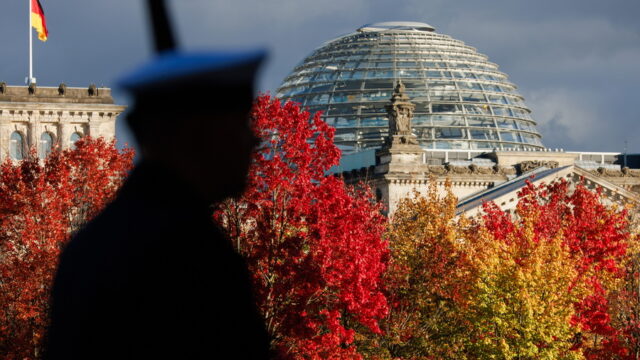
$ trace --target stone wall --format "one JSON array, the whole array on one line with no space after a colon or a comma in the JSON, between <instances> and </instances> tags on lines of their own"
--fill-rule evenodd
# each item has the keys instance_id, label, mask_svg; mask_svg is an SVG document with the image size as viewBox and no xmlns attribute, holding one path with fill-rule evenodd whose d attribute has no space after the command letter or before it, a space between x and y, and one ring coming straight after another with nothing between
<instances>
[{"instance_id":1,"label":"stone wall","mask_svg":"<svg viewBox=\"0 0 640 360\"><path fill-rule=\"evenodd\" d=\"M115 124L117 116L123 112L125 107L114 104L110 89L91 86L87 88L69 88L62 84L58 87L9 86L0 82L0 161L4 161L10 154L13 133L17 133L22 137L24 150L31 148L39 150L44 143L42 139L43 134L48 133L53 138L53 146L58 146L64 149L72 146L74 136L104 137L110 139L115 138Z\"/></svg>"}]
</instances>

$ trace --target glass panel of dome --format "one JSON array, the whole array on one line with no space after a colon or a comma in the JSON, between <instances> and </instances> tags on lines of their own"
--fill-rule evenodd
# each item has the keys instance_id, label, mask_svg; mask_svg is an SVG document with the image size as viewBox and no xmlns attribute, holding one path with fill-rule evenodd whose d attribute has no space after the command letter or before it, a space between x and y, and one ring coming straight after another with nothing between
<instances>
[{"instance_id":1,"label":"glass panel of dome","mask_svg":"<svg viewBox=\"0 0 640 360\"><path fill-rule=\"evenodd\" d=\"M465 150L470 148L470 143L467 141L461 141L457 140L459 141L450 141L450 148L453 149L461 150Z\"/></svg>"},{"instance_id":2,"label":"glass panel of dome","mask_svg":"<svg viewBox=\"0 0 640 360\"><path fill-rule=\"evenodd\" d=\"M432 129L430 128L415 128L414 130L413 128L413 132L418 138L427 139L431 139L432 137Z\"/></svg>"},{"instance_id":3,"label":"glass panel of dome","mask_svg":"<svg viewBox=\"0 0 640 360\"><path fill-rule=\"evenodd\" d=\"M482 88L480 84L476 82L458 81L456 83L460 89L478 90L482 90Z\"/></svg>"},{"instance_id":4,"label":"glass panel of dome","mask_svg":"<svg viewBox=\"0 0 640 360\"><path fill-rule=\"evenodd\" d=\"M514 116L516 117L530 120L531 119L530 115L526 112L522 110L518 109L513 109Z\"/></svg>"},{"instance_id":5,"label":"glass panel of dome","mask_svg":"<svg viewBox=\"0 0 640 360\"><path fill-rule=\"evenodd\" d=\"M534 132L536 131L534 126L531 124L527 122L518 121L518 128L521 130L527 131Z\"/></svg>"},{"instance_id":6,"label":"glass panel of dome","mask_svg":"<svg viewBox=\"0 0 640 360\"><path fill-rule=\"evenodd\" d=\"M472 148L477 149L492 149L499 148L499 146L497 143L489 142L474 142L470 144L472 144Z\"/></svg>"},{"instance_id":7,"label":"glass panel of dome","mask_svg":"<svg viewBox=\"0 0 640 360\"><path fill-rule=\"evenodd\" d=\"M489 140L498 140L498 137L496 133L492 130L487 130L469 129L469 132L472 139Z\"/></svg>"},{"instance_id":8,"label":"glass panel of dome","mask_svg":"<svg viewBox=\"0 0 640 360\"><path fill-rule=\"evenodd\" d=\"M336 127L335 126L336 118L334 117L323 117L323 119L328 125Z\"/></svg>"},{"instance_id":9,"label":"glass panel of dome","mask_svg":"<svg viewBox=\"0 0 640 360\"><path fill-rule=\"evenodd\" d=\"M358 125L358 120L357 118L349 117L338 117L336 118L335 119L335 124L334 126L338 128L343 127L357 127Z\"/></svg>"},{"instance_id":10,"label":"glass panel of dome","mask_svg":"<svg viewBox=\"0 0 640 360\"><path fill-rule=\"evenodd\" d=\"M491 114L489 108L489 106L485 105L464 105L464 107L466 111L466 113L471 114L485 114L489 115Z\"/></svg>"},{"instance_id":11,"label":"glass panel of dome","mask_svg":"<svg viewBox=\"0 0 640 360\"><path fill-rule=\"evenodd\" d=\"M487 97L489 102L502 104L506 104L508 103L506 98L504 96L496 95L488 95Z\"/></svg>"},{"instance_id":12,"label":"glass panel of dome","mask_svg":"<svg viewBox=\"0 0 640 360\"><path fill-rule=\"evenodd\" d=\"M368 71L366 75L368 79L374 78L373 79L387 78L392 79L394 78L394 71L392 70L378 70L376 71Z\"/></svg>"},{"instance_id":13,"label":"glass panel of dome","mask_svg":"<svg viewBox=\"0 0 640 360\"><path fill-rule=\"evenodd\" d=\"M365 117L360 120L361 127L362 126L387 126L388 122L387 118L381 117Z\"/></svg>"},{"instance_id":14,"label":"glass panel of dome","mask_svg":"<svg viewBox=\"0 0 640 360\"><path fill-rule=\"evenodd\" d=\"M486 101L484 95L481 93L476 92L474 93L460 93L461 95L462 101L471 102L482 102Z\"/></svg>"},{"instance_id":15,"label":"glass panel of dome","mask_svg":"<svg viewBox=\"0 0 640 360\"><path fill-rule=\"evenodd\" d=\"M391 91L378 91L376 92L367 92L362 94L362 100L365 101L373 101L388 100L391 96Z\"/></svg>"},{"instance_id":16,"label":"glass panel of dome","mask_svg":"<svg viewBox=\"0 0 640 360\"><path fill-rule=\"evenodd\" d=\"M517 129L517 127L513 120L497 120L497 123L498 127L502 128L513 129Z\"/></svg>"},{"instance_id":17,"label":"glass panel of dome","mask_svg":"<svg viewBox=\"0 0 640 360\"><path fill-rule=\"evenodd\" d=\"M422 71L418 70L410 70L402 69L397 71L398 77L403 78L422 78L423 76Z\"/></svg>"},{"instance_id":18,"label":"glass panel of dome","mask_svg":"<svg viewBox=\"0 0 640 360\"><path fill-rule=\"evenodd\" d=\"M330 91L333 87L333 83L328 83L323 84L315 84L310 87L310 92L321 92Z\"/></svg>"},{"instance_id":19,"label":"glass panel of dome","mask_svg":"<svg viewBox=\"0 0 640 360\"><path fill-rule=\"evenodd\" d=\"M434 132L436 140L437 139L461 139L465 138L465 130L460 128L434 128Z\"/></svg>"},{"instance_id":20,"label":"glass panel of dome","mask_svg":"<svg viewBox=\"0 0 640 360\"><path fill-rule=\"evenodd\" d=\"M379 130L370 130L366 131L363 131L361 134L360 139L367 140L383 140L383 132Z\"/></svg>"},{"instance_id":21,"label":"glass panel of dome","mask_svg":"<svg viewBox=\"0 0 640 360\"><path fill-rule=\"evenodd\" d=\"M364 89L393 89L393 80L391 79L379 80L371 79L367 79L364 85Z\"/></svg>"},{"instance_id":22,"label":"glass panel of dome","mask_svg":"<svg viewBox=\"0 0 640 360\"><path fill-rule=\"evenodd\" d=\"M516 138L514 133L508 132L500 132L500 136L502 141L516 142Z\"/></svg>"},{"instance_id":23,"label":"glass panel of dome","mask_svg":"<svg viewBox=\"0 0 640 360\"><path fill-rule=\"evenodd\" d=\"M465 121L462 116L448 115L430 115L434 126L465 126Z\"/></svg>"},{"instance_id":24,"label":"glass panel of dome","mask_svg":"<svg viewBox=\"0 0 640 360\"><path fill-rule=\"evenodd\" d=\"M509 108L503 107L493 106L492 108L494 115L505 116L513 116Z\"/></svg>"},{"instance_id":25,"label":"glass panel of dome","mask_svg":"<svg viewBox=\"0 0 640 360\"><path fill-rule=\"evenodd\" d=\"M414 61L400 61L396 63L398 67L410 68L414 68L419 67L418 63Z\"/></svg>"},{"instance_id":26,"label":"glass panel of dome","mask_svg":"<svg viewBox=\"0 0 640 360\"><path fill-rule=\"evenodd\" d=\"M367 104L365 105L360 105L361 113L362 114L369 114L382 113L386 113L386 110L381 106L377 106L373 104Z\"/></svg>"},{"instance_id":27,"label":"glass panel of dome","mask_svg":"<svg viewBox=\"0 0 640 360\"><path fill-rule=\"evenodd\" d=\"M345 93L334 93L332 97L331 98L330 103L342 103L347 101L347 94Z\"/></svg>"},{"instance_id":28,"label":"glass panel of dome","mask_svg":"<svg viewBox=\"0 0 640 360\"><path fill-rule=\"evenodd\" d=\"M353 132L347 131L344 132L340 130L336 131L336 132L334 137L335 141L354 141L356 140L356 136Z\"/></svg>"},{"instance_id":29,"label":"glass panel of dome","mask_svg":"<svg viewBox=\"0 0 640 360\"><path fill-rule=\"evenodd\" d=\"M337 72L323 72L317 74L314 79L316 81L329 81L334 80L338 76Z\"/></svg>"},{"instance_id":30,"label":"glass panel of dome","mask_svg":"<svg viewBox=\"0 0 640 360\"><path fill-rule=\"evenodd\" d=\"M519 98L515 97L510 97L508 98L507 98L510 104L518 106L523 107L524 105L523 101Z\"/></svg>"},{"instance_id":31,"label":"glass panel of dome","mask_svg":"<svg viewBox=\"0 0 640 360\"><path fill-rule=\"evenodd\" d=\"M490 91L499 92L503 92L502 88L500 86L491 84L484 84L483 86L485 90Z\"/></svg>"},{"instance_id":32,"label":"glass panel of dome","mask_svg":"<svg viewBox=\"0 0 640 360\"><path fill-rule=\"evenodd\" d=\"M413 126L427 125L431 125L431 117L428 115L415 115L412 121Z\"/></svg>"},{"instance_id":33,"label":"glass panel of dome","mask_svg":"<svg viewBox=\"0 0 640 360\"><path fill-rule=\"evenodd\" d=\"M423 80L403 79L403 85L404 83L406 89L422 89L426 88L426 86L424 80Z\"/></svg>"},{"instance_id":34,"label":"glass panel of dome","mask_svg":"<svg viewBox=\"0 0 640 360\"><path fill-rule=\"evenodd\" d=\"M303 105L305 101L305 97L294 97L290 99L293 102L298 104Z\"/></svg>"},{"instance_id":35,"label":"glass panel of dome","mask_svg":"<svg viewBox=\"0 0 640 360\"><path fill-rule=\"evenodd\" d=\"M307 105L312 105L328 103L329 98L329 94L319 94L321 95L317 95L313 96L307 100Z\"/></svg>"},{"instance_id":36,"label":"glass panel of dome","mask_svg":"<svg viewBox=\"0 0 640 360\"><path fill-rule=\"evenodd\" d=\"M537 145L539 141L538 138L528 134L522 134L522 137L525 143Z\"/></svg>"},{"instance_id":37,"label":"glass panel of dome","mask_svg":"<svg viewBox=\"0 0 640 360\"><path fill-rule=\"evenodd\" d=\"M439 71L432 70L428 70L427 72L426 70L426 76L429 78L441 78L442 76L441 72Z\"/></svg>"},{"instance_id":38,"label":"glass panel of dome","mask_svg":"<svg viewBox=\"0 0 640 360\"><path fill-rule=\"evenodd\" d=\"M432 101L459 101L458 93L456 92L434 92L430 94L430 97Z\"/></svg>"},{"instance_id":39,"label":"glass panel of dome","mask_svg":"<svg viewBox=\"0 0 640 360\"><path fill-rule=\"evenodd\" d=\"M488 74L486 74L480 73L482 74L477 74L477 78L479 79L486 80L494 81L495 79L492 75Z\"/></svg>"},{"instance_id":40,"label":"glass panel of dome","mask_svg":"<svg viewBox=\"0 0 640 360\"><path fill-rule=\"evenodd\" d=\"M363 82L361 81L346 81L344 82L338 82L337 81L335 90L360 90L362 86Z\"/></svg>"},{"instance_id":41,"label":"glass panel of dome","mask_svg":"<svg viewBox=\"0 0 640 360\"><path fill-rule=\"evenodd\" d=\"M351 115L355 114L355 108L354 106L350 106L346 105L348 106L330 106L327 111L327 115Z\"/></svg>"},{"instance_id":42,"label":"glass panel of dome","mask_svg":"<svg viewBox=\"0 0 640 360\"><path fill-rule=\"evenodd\" d=\"M495 127L494 121L493 118L487 117L467 117L467 120L468 126L479 127Z\"/></svg>"},{"instance_id":43,"label":"glass panel of dome","mask_svg":"<svg viewBox=\"0 0 640 360\"><path fill-rule=\"evenodd\" d=\"M442 91L455 91L456 89L454 82L448 81L432 81L428 82L428 88L430 93L437 94Z\"/></svg>"},{"instance_id":44,"label":"glass panel of dome","mask_svg":"<svg viewBox=\"0 0 640 360\"><path fill-rule=\"evenodd\" d=\"M458 113L462 112L460 105L452 104L432 104L432 112L435 113L442 113L446 112L453 113Z\"/></svg>"}]
</instances>

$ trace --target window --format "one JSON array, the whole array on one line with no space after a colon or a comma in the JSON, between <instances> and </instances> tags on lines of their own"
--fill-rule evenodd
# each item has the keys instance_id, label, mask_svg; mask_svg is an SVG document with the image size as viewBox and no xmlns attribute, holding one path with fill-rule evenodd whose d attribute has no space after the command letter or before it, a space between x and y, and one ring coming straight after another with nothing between
<instances>
[{"instance_id":1,"label":"window","mask_svg":"<svg viewBox=\"0 0 640 360\"><path fill-rule=\"evenodd\" d=\"M49 132L45 132L41 135L40 140L39 152L38 154L39 158L44 159L52 152L54 140L52 134Z\"/></svg>"},{"instance_id":2,"label":"window","mask_svg":"<svg viewBox=\"0 0 640 360\"><path fill-rule=\"evenodd\" d=\"M24 138L22 134L16 131L11 134L10 141L10 157L14 160L23 160L25 152L25 147Z\"/></svg>"},{"instance_id":3,"label":"window","mask_svg":"<svg viewBox=\"0 0 640 360\"><path fill-rule=\"evenodd\" d=\"M435 128L435 138L438 139L460 139L465 138L464 130L459 128Z\"/></svg>"},{"instance_id":4,"label":"window","mask_svg":"<svg viewBox=\"0 0 640 360\"><path fill-rule=\"evenodd\" d=\"M82 134L78 133L79 132L74 132L70 137L70 147L71 149L75 149L75 143L82 138Z\"/></svg>"}]
</instances>

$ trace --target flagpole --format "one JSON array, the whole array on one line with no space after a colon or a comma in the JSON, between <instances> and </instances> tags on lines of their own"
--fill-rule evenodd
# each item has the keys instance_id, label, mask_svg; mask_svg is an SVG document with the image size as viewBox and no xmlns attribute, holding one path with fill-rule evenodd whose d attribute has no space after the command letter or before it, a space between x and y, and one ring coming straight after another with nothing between
<instances>
[{"instance_id":1,"label":"flagpole","mask_svg":"<svg viewBox=\"0 0 640 360\"><path fill-rule=\"evenodd\" d=\"M26 0L29 1L29 76L27 81L27 85L30 85L33 81L33 47L32 24L32 0Z\"/></svg>"}]
</instances>

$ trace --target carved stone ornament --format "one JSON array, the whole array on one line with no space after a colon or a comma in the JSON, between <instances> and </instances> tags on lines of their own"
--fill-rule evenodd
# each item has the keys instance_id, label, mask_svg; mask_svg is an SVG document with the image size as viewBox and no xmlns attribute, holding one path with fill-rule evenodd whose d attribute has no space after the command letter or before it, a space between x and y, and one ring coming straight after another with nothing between
<instances>
[{"instance_id":1,"label":"carved stone ornament","mask_svg":"<svg viewBox=\"0 0 640 360\"><path fill-rule=\"evenodd\" d=\"M399 80L395 88L389 104L386 107L389 119L389 136L393 138L393 137L398 135L403 137L401 143L410 144L417 143L417 139L409 139L408 137L412 136L411 127L411 121L415 107L406 94L404 84ZM394 143L397 139L393 139Z\"/></svg>"},{"instance_id":2,"label":"carved stone ornament","mask_svg":"<svg viewBox=\"0 0 640 360\"><path fill-rule=\"evenodd\" d=\"M621 170L622 173L624 177L640 177L640 169L631 169L628 167L623 167Z\"/></svg>"},{"instance_id":3,"label":"carved stone ornament","mask_svg":"<svg viewBox=\"0 0 640 360\"><path fill-rule=\"evenodd\" d=\"M88 95L91 96L97 96L98 94L98 90L95 84L91 84L88 88Z\"/></svg>"},{"instance_id":4,"label":"carved stone ornament","mask_svg":"<svg viewBox=\"0 0 640 360\"><path fill-rule=\"evenodd\" d=\"M61 83L58 88L58 93L60 96L64 96L66 93L66 91L67 87L65 83Z\"/></svg>"},{"instance_id":5,"label":"carved stone ornament","mask_svg":"<svg viewBox=\"0 0 640 360\"><path fill-rule=\"evenodd\" d=\"M612 169L608 169L603 167L599 167L596 171L596 174L607 177L623 177L624 173L621 171L616 170Z\"/></svg>"},{"instance_id":6,"label":"carved stone ornament","mask_svg":"<svg viewBox=\"0 0 640 360\"><path fill-rule=\"evenodd\" d=\"M7 87L6 82L0 82L0 94L6 94L7 90Z\"/></svg>"},{"instance_id":7,"label":"carved stone ornament","mask_svg":"<svg viewBox=\"0 0 640 360\"><path fill-rule=\"evenodd\" d=\"M29 95L35 95L36 93L37 88L36 83L32 82L33 83L30 83L28 87L28 91Z\"/></svg>"},{"instance_id":8,"label":"carved stone ornament","mask_svg":"<svg viewBox=\"0 0 640 360\"><path fill-rule=\"evenodd\" d=\"M447 170L444 165L429 165L428 167L429 173L437 175L442 175L446 174Z\"/></svg>"},{"instance_id":9,"label":"carved stone ornament","mask_svg":"<svg viewBox=\"0 0 640 360\"><path fill-rule=\"evenodd\" d=\"M557 168L560 164L556 161L531 160L527 161L524 161L518 164L520 173L525 173L527 172L543 166L549 168Z\"/></svg>"},{"instance_id":10,"label":"carved stone ornament","mask_svg":"<svg viewBox=\"0 0 640 360\"><path fill-rule=\"evenodd\" d=\"M467 166L457 166L449 164L445 164L445 168L449 174L469 174L471 173L471 169Z\"/></svg>"},{"instance_id":11,"label":"carved stone ornament","mask_svg":"<svg viewBox=\"0 0 640 360\"><path fill-rule=\"evenodd\" d=\"M475 174L485 175L492 174L493 172L493 167L479 166L476 164L470 164L469 167L470 171Z\"/></svg>"}]
</instances>

